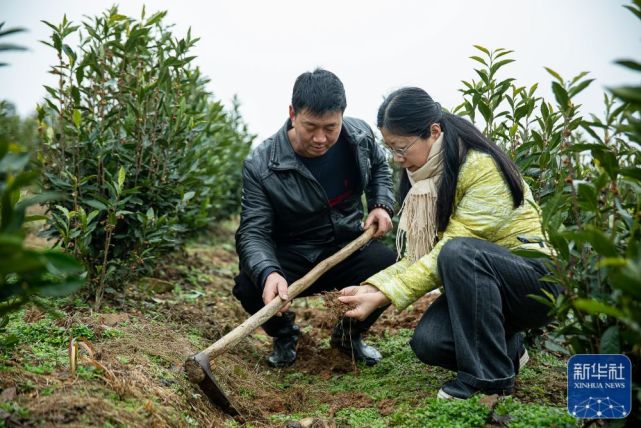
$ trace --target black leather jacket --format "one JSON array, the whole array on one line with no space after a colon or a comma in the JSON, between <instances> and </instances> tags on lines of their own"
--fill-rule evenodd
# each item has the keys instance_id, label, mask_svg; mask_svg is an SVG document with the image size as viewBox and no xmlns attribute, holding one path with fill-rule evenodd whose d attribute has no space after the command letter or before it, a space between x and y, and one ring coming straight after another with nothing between
<instances>
[{"instance_id":1,"label":"black leather jacket","mask_svg":"<svg viewBox=\"0 0 641 428\"><path fill-rule=\"evenodd\" d=\"M268 268L281 270L274 249L279 248L298 253L312 263L316 262L321 253L330 246L343 246L361 233L363 216L362 195L364 190L369 210L379 203L391 210L394 206L391 171L382 148L377 145L371 129L363 120L344 117L341 138L346 138L355 155L360 177L360 187L354 195L332 208L322 186L296 157L286 132L291 126L289 121L274 135L255 148L244 162L240 226L236 233L236 246L240 261L240 268L256 284L260 280L262 272Z\"/></svg>"}]
</instances>

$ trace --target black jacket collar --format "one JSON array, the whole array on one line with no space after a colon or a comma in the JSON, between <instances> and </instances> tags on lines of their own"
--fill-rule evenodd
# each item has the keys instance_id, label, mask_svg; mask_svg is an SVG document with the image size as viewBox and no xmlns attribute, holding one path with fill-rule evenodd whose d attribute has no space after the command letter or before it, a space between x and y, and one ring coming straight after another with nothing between
<instances>
[{"instance_id":1,"label":"black jacket collar","mask_svg":"<svg viewBox=\"0 0 641 428\"><path fill-rule=\"evenodd\" d=\"M274 136L274 142L270 153L269 168L275 170L298 169L302 168L302 165L296 156L288 136L288 130L291 129L291 120L289 118ZM347 138L348 144L353 147L362 138L361 133L357 127L351 126L349 118L343 118L343 121L340 138Z\"/></svg>"}]
</instances>

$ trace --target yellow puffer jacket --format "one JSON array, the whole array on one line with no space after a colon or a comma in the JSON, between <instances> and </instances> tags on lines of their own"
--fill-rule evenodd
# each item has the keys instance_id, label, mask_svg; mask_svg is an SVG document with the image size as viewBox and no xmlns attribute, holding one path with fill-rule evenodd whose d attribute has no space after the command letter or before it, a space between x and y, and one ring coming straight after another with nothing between
<instances>
[{"instance_id":1,"label":"yellow puffer jacket","mask_svg":"<svg viewBox=\"0 0 641 428\"><path fill-rule=\"evenodd\" d=\"M388 297L399 311L404 309L427 292L442 285L437 270L437 259L441 249L450 239L458 237L471 237L487 240L511 250L520 249L537 250L549 255L548 247L541 248L539 244L529 244L521 242L517 237L526 237L533 240L542 238L541 220L529 186L524 182L524 203L515 210L510 191L493 159L490 155L470 149L460 171L456 190L454 210L446 230L439 234L439 241L431 251L413 264L404 259L362 282L373 285Z\"/></svg>"}]
</instances>

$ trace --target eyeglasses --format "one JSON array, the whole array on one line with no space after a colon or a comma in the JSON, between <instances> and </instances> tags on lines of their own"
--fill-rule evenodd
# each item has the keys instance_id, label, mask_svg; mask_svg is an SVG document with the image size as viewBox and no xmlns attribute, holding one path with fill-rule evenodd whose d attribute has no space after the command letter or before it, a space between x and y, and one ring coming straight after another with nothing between
<instances>
[{"instance_id":1,"label":"eyeglasses","mask_svg":"<svg viewBox=\"0 0 641 428\"><path fill-rule=\"evenodd\" d=\"M405 157L410 148L420 139L420 136L417 136L410 144L405 147L401 149L395 149L386 144L386 147L389 152L394 156Z\"/></svg>"}]
</instances>

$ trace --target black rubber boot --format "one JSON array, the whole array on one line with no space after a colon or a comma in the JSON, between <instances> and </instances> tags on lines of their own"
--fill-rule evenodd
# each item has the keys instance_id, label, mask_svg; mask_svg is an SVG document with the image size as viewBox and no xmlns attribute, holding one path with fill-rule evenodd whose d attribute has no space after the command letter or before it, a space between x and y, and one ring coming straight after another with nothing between
<instances>
[{"instance_id":1,"label":"black rubber boot","mask_svg":"<svg viewBox=\"0 0 641 428\"><path fill-rule=\"evenodd\" d=\"M282 368L290 366L295 362L297 354L296 349L300 333L300 329L298 325L293 324L295 316L292 312L286 312L283 316L285 322L277 329L271 329L267 331L273 338L273 353L266 358L267 362L271 367Z\"/></svg>"},{"instance_id":2,"label":"black rubber boot","mask_svg":"<svg viewBox=\"0 0 641 428\"><path fill-rule=\"evenodd\" d=\"M334 329L330 341L331 346L337 349L358 361L363 362L369 366L375 365L382 359L382 355L377 349L372 346L368 345L362 340L363 326L361 322L347 318L343 318Z\"/></svg>"}]
</instances>

